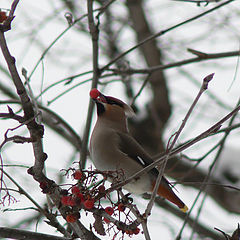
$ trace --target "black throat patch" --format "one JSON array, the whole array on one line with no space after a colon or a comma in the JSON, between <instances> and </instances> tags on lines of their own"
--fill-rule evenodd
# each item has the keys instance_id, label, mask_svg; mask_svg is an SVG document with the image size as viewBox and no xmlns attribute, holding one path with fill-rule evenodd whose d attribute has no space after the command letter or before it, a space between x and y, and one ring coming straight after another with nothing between
<instances>
[{"instance_id":1,"label":"black throat patch","mask_svg":"<svg viewBox=\"0 0 240 240\"><path fill-rule=\"evenodd\" d=\"M97 115L99 116L103 114L105 112L105 108L103 104L99 102L96 102L97 108Z\"/></svg>"}]
</instances>

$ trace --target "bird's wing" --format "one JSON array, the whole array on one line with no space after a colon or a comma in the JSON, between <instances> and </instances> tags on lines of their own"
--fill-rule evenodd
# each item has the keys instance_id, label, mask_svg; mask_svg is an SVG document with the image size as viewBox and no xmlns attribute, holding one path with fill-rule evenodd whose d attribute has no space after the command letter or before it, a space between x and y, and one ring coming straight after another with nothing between
<instances>
[{"instance_id":1,"label":"bird's wing","mask_svg":"<svg viewBox=\"0 0 240 240\"><path fill-rule=\"evenodd\" d=\"M126 133L118 132L117 133L119 137L119 147L122 152L126 154L131 158L136 161L141 165L144 167L145 167L151 164L153 161L149 154L147 153L146 152L143 148L133 137ZM152 168L149 172L156 180L157 175L158 177L159 172L156 168ZM166 186L171 186L172 188L172 185L163 175L162 178L161 183Z\"/></svg>"},{"instance_id":2,"label":"bird's wing","mask_svg":"<svg viewBox=\"0 0 240 240\"><path fill-rule=\"evenodd\" d=\"M144 165L148 165L152 163L153 161L149 154L147 154L140 144L131 136L129 134L121 132L117 132L117 133L119 137L119 146L121 150L122 151L129 156L140 157L144 163Z\"/></svg>"},{"instance_id":3,"label":"bird's wing","mask_svg":"<svg viewBox=\"0 0 240 240\"><path fill-rule=\"evenodd\" d=\"M148 166L149 165L153 162L152 158L150 156L136 140L128 134L120 132L118 132L119 140L119 147L122 152L126 154L134 160L144 167ZM150 170L151 173L154 173L154 175L158 175L158 171L156 168L152 168L154 169Z\"/></svg>"}]
</instances>

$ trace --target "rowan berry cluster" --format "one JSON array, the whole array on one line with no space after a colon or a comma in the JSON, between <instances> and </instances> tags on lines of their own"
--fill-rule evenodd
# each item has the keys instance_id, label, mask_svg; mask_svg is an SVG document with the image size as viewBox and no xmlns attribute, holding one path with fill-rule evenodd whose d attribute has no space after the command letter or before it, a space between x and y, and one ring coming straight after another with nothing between
<instances>
[{"instance_id":1,"label":"rowan berry cluster","mask_svg":"<svg viewBox=\"0 0 240 240\"><path fill-rule=\"evenodd\" d=\"M88 212L92 212L95 216L98 215L98 223L93 225L97 233L104 235L106 232L98 229L104 229L103 225L106 223L107 231L113 230L116 237L118 233L126 234L130 236L134 234L138 234L140 230L134 220L130 213L129 205L133 201L132 198L126 197L123 199L117 194L118 198L114 201L112 200L110 195L105 187L105 181L110 176L111 178L116 177L116 172L114 173L95 171L91 171L85 170L83 171L72 168L64 171L66 171L65 175L72 178L71 184L65 185L69 188L61 189L60 207L65 208L66 215L65 218L68 223L74 223L79 219L81 210ZM41 182L40 187L43 193L49 193L52 187L51 188L47 182ZM108 206L102 206L109 202Z\"/></svg>"}]
</instances>

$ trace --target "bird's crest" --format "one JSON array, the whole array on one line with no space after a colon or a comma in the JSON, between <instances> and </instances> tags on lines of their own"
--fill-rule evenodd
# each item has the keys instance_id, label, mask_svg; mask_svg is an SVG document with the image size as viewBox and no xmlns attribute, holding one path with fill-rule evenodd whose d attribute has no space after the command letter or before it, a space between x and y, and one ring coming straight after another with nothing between
<instances>
[{"instance_id":1,"label":"bird's crest","mask_svg":"<svg viewBox=\"0 0 240 240\"><path fill-rule=\"evenodd\" d=\"M111 96L106 96L101 93L101 92L94 88L90 92L90 97L94 100L96 100L100 102L105 103L112 105L114 104L119 106L123 108L125 113L127 117L133 117L135 114L132 108L128 105L122 101L118 99Z\"/></svg>"}]
</instances>

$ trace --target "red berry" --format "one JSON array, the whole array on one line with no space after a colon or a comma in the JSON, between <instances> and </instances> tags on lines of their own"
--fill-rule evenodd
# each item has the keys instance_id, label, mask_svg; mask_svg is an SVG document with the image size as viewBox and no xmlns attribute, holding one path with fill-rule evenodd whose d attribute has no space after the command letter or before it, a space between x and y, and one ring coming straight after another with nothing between
<instances>
[{"instance_id":1,"label":"red berry","mask_svg":"<svg viewBox=\"0 0 240 240\"><path fill-rule=\"evenodd\" d=\"M113 208L111 207L106 207L105 210L106 213L111 216L114 212Z\"/></svg>"},{"instance_id":2,"label":"red berry","mask_svg":"<svg viewBox=\"0 0 240 240\"><path fill-rule=\"evenodd\" d=\"M83 203L85 200L84 195L82 193L78 193L75 195L77 200L79 200L79 203Z\"/></svg>"},{"instance_id":3,"label":"red berry","mask_svg":"<svg viewBox=\"0 0 240 240\"><path fill-rule=\"evenodd\" d=\"M72 188L72 192L75 196L76 195L81 192L80 191L80 190L77 186L73 186Z\"/></svg>"},{"instance_id":4,"label":"red berry","mask_svg":"<svg viewBox=\"0 0 240 240\"><path fill-rule=\"evenodd\" d=\"M118 209L121 213L122 212L125 210L125 207L123 203L119 203L118 205Z\"/></svg>"},{"instance_id":5,"label":"red berry","mask_svg":"<svg viewBox=\"0 0 240 240\"><path fill-rule=\"evenodd\" d=\"M87 199L86 202L85 200L83 204L86 209L92 209L94 206L94 199Z\"/></svg>"},{"instance_id":6,"label":"red berry","mask_svg":"<svg viewBox=\"0 0 240 240\"><path fill-rule=\"evenodd\" d=\"M62 196L61 201L62 204L64 205L68 205L69 199L72 197L70 196Z\"/></svg>"},{"instance_id":7,"label":"red berry","mask_svg":"<svg viewBox=\"0 0 240 240\"><path fill-rule=\"evenodd\" d=\"M76 215L74 214L68 214L66 217L66 221L70 223L73 223L74 222L78 219Z\"/></svg>"},{"instance_id":8,"label":"red berry","mask_svg":"<svg viewBox=\"0 0 240 240\"><path fill-rule=\"evenodd\" d=\"M106 218L104 216L104 220L103 218L104 222L109 223L111 222Z\"/></svg>"},{"instance_id":9,"label":"red berry","mask_svg":"<svg viewBox=\"0 0 240 240\"><path fill-rule=\"evenodd\" d=\"M71 206L76 206L76 200L72 197L70 197L68 201L68 204L66 205Z\"/></svg>"},{"instance_id":10,"label":"red berry","mask_svg":"<svg viewBox=\"0 0 240 240\"><path fill-rule=\"evenodd\" d=\"M133 232L135 235L139 234L140 230L138 227L137 228L133 230Z\"/></svg>"},{"instance_id":11,"label":"red berry","mask_svg":"<svg viewBox=\"0 0 240 240\"><path fill-rule=\"evenodd\" d=\"M76 205L76 201L75 198L74 198L71 196L62 196L61 201L62 204L64 205L71 206L75 206Z\"/></svg>"},{"instance_id":12,"label":"red berry","mask_svg":"<svg viewBox=\"0 0 240 240\"><path fill-rule=\"evenodd\" d=\"M7 18L6 12L0 11L0 23L3 23Z\"/></svg>"},{"instance_id":13,"label":"red berry","mask_svg":"<svg viewBox=\"0 0 240 240\"><path fill-rule=\"evenodd\" d=\"M80 170L78 170L74 172L73 175L74 179L79 180L81 179L83 174L82 173Z\"/></svg>"},{"instance_id":14,"label":"red berry","mask_svg":"<svg viewBox=\"0 0 240 240\"><path fill-rule=\"evenodd\" d=\"M96 99L100 96L100 92L95 88L93 88L90 92L90 96L92 99Z\"/></svg>"}]
</instances>

